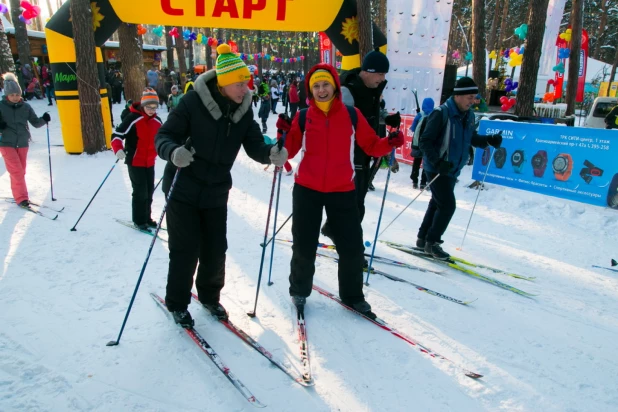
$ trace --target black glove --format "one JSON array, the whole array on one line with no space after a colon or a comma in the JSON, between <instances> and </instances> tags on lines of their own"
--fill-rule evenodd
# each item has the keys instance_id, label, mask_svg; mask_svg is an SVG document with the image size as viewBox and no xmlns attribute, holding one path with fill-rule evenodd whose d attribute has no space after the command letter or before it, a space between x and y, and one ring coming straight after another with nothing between
<instances>
[{"instance_id":1,"label":"black glove","mask_svg":"<svg viewBox=\"0 0 618 412\"><path fill-rule=\"evenodd\" d=\"M1 120L0 121L0 130L4 130L7 126L7 123L5 121Z\"/></svg>"},{"instance_id":2,"label":"black glove","mask_svg":"<svg viewBox=\"0 0 618 412\"><path fill-rule=\"evenodd\" d=\"M497 149L501 147L502 139L502 132L501 130L498 134L494 134L487 137L487 143Z\"/></svg>"},{"instance_id":3,"label":"black glove","mask_svg":"<svg viewBox=\"0 0 618 412\"><path fill-rule=\"evenodd\" d=\"M41 118L47 123L48 123L51 121L51 117L50 116L46 111L42 116Z\"/></svg>"},{"instance_id":4,"label":"black glove","mask_svg":"<svg viewBox=\"0 0 618 412\"><path fill-rule=\"evenodd\" d=\"M401 117L399 112L395 113L397 114L392 114L385 117L385 124L388 126L395 128L399 127L401 122Z\"/></svg>"},{"instance_id":5,"label":"black glove","mask_svg":"<svg viewBox=\"0 0 618 412\"><path fill-rule=\"evenodd\" d=\"M440 174L440 175L444 176L448 175L453 167L453 163L449 161L445 160L441 160L438 165L438 170Z\"/></svg>"}]
</instances>

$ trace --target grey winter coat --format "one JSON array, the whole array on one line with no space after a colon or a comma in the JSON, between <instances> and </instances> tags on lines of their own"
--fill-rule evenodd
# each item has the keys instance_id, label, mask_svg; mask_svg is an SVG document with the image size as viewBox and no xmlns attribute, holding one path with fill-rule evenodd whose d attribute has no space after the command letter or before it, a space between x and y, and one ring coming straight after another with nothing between
<instances>
[{"instance_id":1,"label":"grey winter coat","mask_svg":"<svg viewBox=\"0 0 618 412\"><path fill-rule=\"evenodd\" d=\"M28 122L34 127L39 128L45 125L45 121L37 116L31 106L23 100L15 104L10 102L4 97L0 103L0 120L6 122L7 126L4 130L0 130L0 146L7 147L21 148L29 146L30 132Z\"/></svg>"}]
</instances>

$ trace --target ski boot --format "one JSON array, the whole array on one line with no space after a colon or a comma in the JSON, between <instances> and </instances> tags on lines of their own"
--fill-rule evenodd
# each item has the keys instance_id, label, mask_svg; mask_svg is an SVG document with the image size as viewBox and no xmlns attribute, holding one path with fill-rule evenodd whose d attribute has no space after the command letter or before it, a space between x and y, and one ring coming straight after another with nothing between
<instances>
[{"instance_id":1,"label":"ski boot","mask_svg":"<svg viewBox=\"0 0 618 412\"><path fill-rule=\"evenodd\" d=\"M192 328L194 325L194 321L191 316L187 309L179 311L171 311L171 313L176 324L179 324L181 327L186 328Z\"/></svg>"},{"instance_id":2,"label":"ski boot","mask_svg":"<svg viewBox=\"0 0 618 412\"><path fill-rule=\"evenodd\" d=\"M426 241L425 239L421 238L417 238L416 243L416 247L419 249L423 250L425 249Z\"/></svg>"},{"instance_id":3,"label":"ski boot","mask_svg":"<svg viewBox=\"0 0 618 412\"><path fill-rule=\"evenodd\" d=\"M202 305L214 316L220 321L227 321L229 316L228 313L225 309L219 302L213 303L203 303L202 301Z\"/></svg>"},{"instance_id":4,"label":"ski boot","mask_svg":"<svg viewBox=\"0 0 618 412\"><path fill-rule=\"evenodd\" d=\"M357 312L373 320L374 320L378 317L371 311L371 307L369 303L364 300L362 300L362 301L354 303L347 303L344 301L345 304Z\"/></svg>"},{"instance_id":5,"label":"ski boot","mask_svg":"<svg viewBox=\"0 0 618 412\"><path fill-rule=\"evenodd\" d=\"M432 256L436 259L441 260L448 260L451 256L443 250L440 245L443 242L434 242L426 241L425 248L424 246L424 251Z\"/></svg>"},{"instance_id":6,"label":"ski boot","mask_svg":"<svg viewBox=\"0 0 618 412\"><path fill-rule=\"evenodd\" d=\"M304 315L304 307L306 303L306 297L304 297L296 295L292 295L291 298L292 302L296 308L299 313L303 313Z\"/></svg>"}]
</instances>

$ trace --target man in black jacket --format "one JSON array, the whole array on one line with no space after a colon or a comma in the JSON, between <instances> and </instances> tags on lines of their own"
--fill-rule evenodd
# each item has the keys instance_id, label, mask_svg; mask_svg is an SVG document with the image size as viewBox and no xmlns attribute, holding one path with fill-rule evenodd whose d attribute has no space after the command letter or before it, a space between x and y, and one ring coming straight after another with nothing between
<instances>
[{"instance_id":1,"label":"man in black jacket","mask_svg":"<svg viewBox=\"0 0 618 412\"><path fill-rule=\"evenodd\" d=\"M215 70L208 71L197 78L194 90L187 93L157 134L155 144L160 157L168 161L163 179L163 190L168 198L167 211L170 256L166 297L166 303L176 322L185 327L193 326L193 321L187 309L191 299L191 288L196 267L198 263L196 286L200 302L217 317L225 320L227 313L219 302L220 294L225 279L227 202L232 183L230 171L242 145L249 156L257 162L282 166L287 159L287 150L265 144L259 125L255 122L251 107L252 97L247 86L250 76L249 70L239 57L232 53L228 44L222 44L217 49L219 54ZM184 146L190 135L190 150ZM175 175L174 191L169 192Z\"/></svg>"},{"instance_id":2,"label":"man in black jacket","mask_svg":"<svg viewBox=\"0 0 618 412\"><path fill-rule=\"evenodd\" d=\"M362 67L345 72L341 77L341 92L344 105L357 107L375 131L379 136L380 122L380 98L387 83L385 77L389 70L389 61L385 54L378 51L372 51L365 56ZM355 176L355 183L358 206L361 222L365 213L365 198L368 190L371 171L370 164L371 157L366 154L355 142L354 154ZM386 125L398 128L400 121L400 116L398 112L396 115L390 115L385 118ZM327 220L322 227L322 234L332 239L331 231Z\"/></svg>"}]
</instances>

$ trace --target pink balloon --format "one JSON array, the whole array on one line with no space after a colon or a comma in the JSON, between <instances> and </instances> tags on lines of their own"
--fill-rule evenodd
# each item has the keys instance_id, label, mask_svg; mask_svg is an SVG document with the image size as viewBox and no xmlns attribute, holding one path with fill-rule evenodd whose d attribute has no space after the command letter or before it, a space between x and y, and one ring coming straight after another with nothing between
<instances>
[{"instance_id":1,"label":"pink balloon","mask_svg":"<svg viewBox=\"0 0 618 412\"><path fill-rule=\"evenodd\" d=\"M5 5L0 3L0 13L4 14L5 13L8 11L8 7Z\"/></svg>"}]
</instances>

